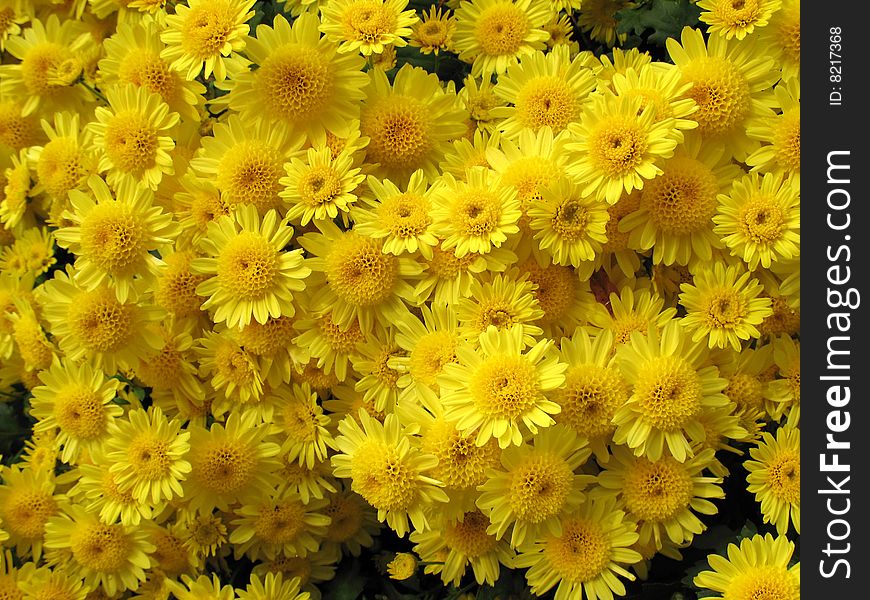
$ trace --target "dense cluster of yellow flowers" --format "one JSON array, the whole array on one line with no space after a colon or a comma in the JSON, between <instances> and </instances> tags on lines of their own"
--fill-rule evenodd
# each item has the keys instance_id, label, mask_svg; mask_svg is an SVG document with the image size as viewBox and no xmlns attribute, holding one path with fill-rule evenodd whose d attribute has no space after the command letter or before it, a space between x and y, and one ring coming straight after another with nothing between
<instances>
[{"instance_id":1,"label":"dense cluster of yellow flowers","mask_svg":"<svg viewBox=\"0 0 870 600\"><path fill-rule=\"evenodd\" d=\"M400 580L421 569L449 584L496 582L501 569L522 569L535 595L555 590L555 599L607 599L626 594L625 581L646 576L653 555L679 556L722 506L724 478L743 477L772 533L745 539L694 581L726 598L799 599L799 566L790 562L800 523L800 310L799 306L800 10L798 0L698 1L702 23L668 40L662 61L639 49L622 50L614 14L632 4L624 0L454 0L410 7L407 0L0 0L0 402L21 402L34 427L24 449L0 469L0 597L5 599L316 600L344 554L358 556L385 527L409 544L388 568ZM445 81L407 57L445 58L466 66L463 79ZM254 566L247 581L231 581L229 564L244 559ZM744 449L744 474L730 472L721 458ZM578 43L580 37L613 50L598 56Z\"/></svg>"}]
</instances>

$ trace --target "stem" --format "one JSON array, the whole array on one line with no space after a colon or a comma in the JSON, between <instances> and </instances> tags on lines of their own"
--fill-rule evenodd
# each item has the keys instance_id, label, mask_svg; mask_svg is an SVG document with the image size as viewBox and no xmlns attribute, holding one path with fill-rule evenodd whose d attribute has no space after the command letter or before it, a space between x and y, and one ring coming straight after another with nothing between
<instances>
[{"instance_id":1,"label":"stem","mask_svg":"<svg viewBox=\"0 0 870 600\"><path fill-rule=\"evenodd\" d=\"M108 105L109 103L106 97L98 90L94 87L91 86L83 80L78 83L91 92L97 99Z\"/></svg>"}]
</instances>

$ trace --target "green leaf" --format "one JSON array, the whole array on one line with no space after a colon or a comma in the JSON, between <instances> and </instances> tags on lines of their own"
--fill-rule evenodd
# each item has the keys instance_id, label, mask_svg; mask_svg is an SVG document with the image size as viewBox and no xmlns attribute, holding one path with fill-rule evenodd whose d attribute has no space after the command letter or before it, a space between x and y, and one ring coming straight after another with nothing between
<instances>
[{"instance_id":1,"label":"green leaf","mask_svg":"<svg viewBox=\"0 0 870 600\"><path fill-rule=\"evenodd\" d=\"M365 584L365 579L360 574L360 568L358 559L354 558L353 560L346 560L342 562L336 575L324 588L323 593L323 597L335 600L357 600L362 594Z\"/></svg>"},{"instance_id":2,"label":"green leaf","mask_svg":"<svg viewBox=\"0 0 870 600\"><path fill-rule=\"evenodd\" d=\"M664 47L667 38L678 38L683 26L698 26L701 9L687 0L652 0L652 2L645 3L629 9L623 9L615 14L618 21L617 32L622 34L631 33L641 36L645 36L648 42Z\"/></svg>"}]
</instances>

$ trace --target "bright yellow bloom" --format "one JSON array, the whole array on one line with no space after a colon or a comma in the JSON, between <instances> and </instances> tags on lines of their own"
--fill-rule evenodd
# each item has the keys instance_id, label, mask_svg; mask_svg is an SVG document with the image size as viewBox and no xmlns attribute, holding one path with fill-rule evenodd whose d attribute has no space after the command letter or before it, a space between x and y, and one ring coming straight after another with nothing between
<instances>
[{"instance_id":1,"label":"bright yellow bloom","mask_svg":"<svg viewBox=\"0 0 870 600\"><path fill-rule=\"evenodd\" d=\"M161 34L161 39L166 45L159 56L171 62L172 68L183 73L187 80L194 80L201 72L207 80L213 74L216 81L223 81L227 76L227 57L244 49L246 36L249 30L248 22L255 14L252 8L256 0L188 0L188 5L179 4L175 5L175 14L166 17L166 28Z\"/></svg>"},{"instance_id":2,"label":"bright yellow bloom","mask_svg":"<svg viewBox=\"0 0 870 600\"><path fill-rule=\"evenodd\" d=\"M419 20L414 10L404 10L408 4L408 0L331 0L321 9L322 21L320 29L331 42L339 44L338 51L342 53L358 52L366 56L383 53L389 46L402 47L407 45L406 39L412 32L411 26Z\"/></svg>"},{"instance_id":3,"label":"bright yellow bloom","mask_svg":"<svg viewBox=\"0 0 870 600\"><path fill-rule=\"evenodd\" d=\"M737 4L731 0L700 0L697 4L702 11L699 20L709 25L707 29L709 34L717 34L728 39L735 37L739 40L743 39L754 31L756 27L762 28L767 25L772 15L781 8L782 4L781 0L745 0Z\"/></svg>"},{"instance_id":4,"label":"bright yellow bloom","mask_svg":"<svg viewBox=\"0 0 870 600\"><path fill-rule=\"evenodd\" d=\"M566 365L560 362L555 354L550 352L552 340L541 340L524 354L523 328L518 325L501 331L492 326L479 337L480 349L466 344L457 348L458 363L447 363L438 379L446 418L455 421L460 432L476 434L475 443L480 447L492 438L498 439L500 448L522 444L526 431L536 434L539 427L548 427L554 424L552 415L561 411L561 407L549 399L548 395L563 384Z\"/></svg>"},{"instance_id":5,"label":"bright yellow bloom","mask_svg":"<svg viewBox=\"0 0 870 600\"><path fill-rule=\"evenodd\" d=\"M215 310L213 318L217 323L226 322L228 327L244 327L253 320L263 325L269 317L293 316L295 312L293 293L302 291L305 286L304 279L312 272L303 263L301 250L284 251L293 235L293 228L283 222L279 223L275 210L268 211L262 219L258 217L256 207L244 205L237 209L233 216L224 216L209 225L208 234L198 244L208 257L194 259L191 263L192 272L213 276L196 286L196 293L207 298L201 307Z\"/></svg>"},{"instance_id":6,"label":"bright yellow bloom","mask_svg":"<svg viewBox=\"0 0 870 600\"><path fill-rule=\"evenodd\" d=\"M748 492L755 494L756 500L760 502L760 507L765 523L773 523L780 535L787 535L790 523L799 535L801 526L800 509L800 429L787 425L778 429L775 436L765 431L759 444L750 450L751 459L744 462L747 473Z\"/></svg>"}]
</instances>

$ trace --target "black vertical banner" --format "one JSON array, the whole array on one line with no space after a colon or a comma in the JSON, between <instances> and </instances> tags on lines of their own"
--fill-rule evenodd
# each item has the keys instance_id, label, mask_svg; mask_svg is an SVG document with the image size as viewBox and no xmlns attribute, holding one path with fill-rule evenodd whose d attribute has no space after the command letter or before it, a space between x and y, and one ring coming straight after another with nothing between
<instances>
[{"instance_id":1,"label":"black vertical banner","mask_svg":"<svg viewBox=\"0 0 870 600\"><path fill-rule=\"evenodd\" d=\"M801 194L802 228L802 338L801 349L802 393L802 528L800 546L803 598L869 598L870 591L864 570L870 551L867 510L870 506L870 398L868 317L870 309L870 217L868 187L870 168L866 135L870 118L867 85L870 30L867 1L802 2L801 94L802 116Z\"/></svg>"}]
</instances>

